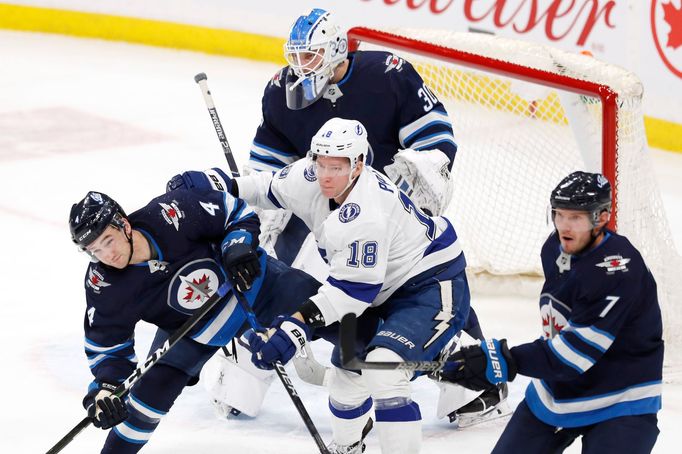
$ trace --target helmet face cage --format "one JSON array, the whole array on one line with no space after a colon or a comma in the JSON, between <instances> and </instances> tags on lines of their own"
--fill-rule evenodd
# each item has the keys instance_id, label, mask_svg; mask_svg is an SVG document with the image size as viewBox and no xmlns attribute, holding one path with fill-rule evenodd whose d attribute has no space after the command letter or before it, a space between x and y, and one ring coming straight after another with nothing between
<instances>
[{"instance_id":1,"label":"helmet face cage","mask_svg":"<svg viewBox=\"0 0 682 454\"><path fill-rule=\"evenodd\" d=\"M611 186L607 178L600 174L579 171L571 174L562 180L559 184L552 192L550 198L550 203L552 210L552 220L554 220L555 214L555 209L563 209L587 212L590 213L591 222L593 227L598 226L600 215L605 211L610 213L611 209Z\"/></svg>"},{"instance_id":2,"label":"helmet face cage","mask_svg":"<svg viewBox=\"0 0 682 454\"><path fill-rule=\"evenodd\" d=\"M285 57L290 67L287 86L287 104L290 109L301 109L315 101L322 95L332 77L334 69L347 58L348 50L348 43L346 33L337 26L330 13L318 8L303 16L299 17L292 27L287 41L284 46Z\"/></svg>"}]
</instances>

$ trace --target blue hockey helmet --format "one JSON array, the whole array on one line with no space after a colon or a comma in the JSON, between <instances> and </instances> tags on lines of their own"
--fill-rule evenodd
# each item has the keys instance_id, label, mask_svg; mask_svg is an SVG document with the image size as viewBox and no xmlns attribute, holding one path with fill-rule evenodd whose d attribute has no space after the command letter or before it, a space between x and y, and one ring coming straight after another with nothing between
<instances>
[{"instance_id":1,"label":"blue hockey helmet","mask_svg":"<svg viewBox=\"0 0 682 454\"><path fill-rule=\"evenodd\" d=\"M105 194L91 190L82 200L72 205L69 217L69 224L72 241L77 244L82 251L103 233L109 225L119 228L124 228L123 220L126 216L126 214L117 202Z\"/></svg>"},{"instance_id":2,"label":"blue hockey helmet","mask_svg":"<svg viewBox=\"0 0 682 454\"><path fill-rule=\"evenodd\" d=\"M317 8L298 18L291 28L288 39L284 46L284 54L289 66L286 79L286 96L287 106L293 110L298 110L306 107L318 100L322 95L327 87L337 66L347 59L348 51L348 42L346 32L339 27L330 12Z\"/></svg>"},{"instance_id":3,"label":"blue hockey helmet","mask_svg":"<svg viewBox=\"0 0 682 454\"><path fill-rule=\"evenodd\" d=\"M563 209L590 212L593 226L598 224L601 213L605 211L610 212L612 203L611 196L611 186L607 178L601 174L576 171L564 178L552 192L550 198L551 209Z\"/></svg>"}]
</instances>

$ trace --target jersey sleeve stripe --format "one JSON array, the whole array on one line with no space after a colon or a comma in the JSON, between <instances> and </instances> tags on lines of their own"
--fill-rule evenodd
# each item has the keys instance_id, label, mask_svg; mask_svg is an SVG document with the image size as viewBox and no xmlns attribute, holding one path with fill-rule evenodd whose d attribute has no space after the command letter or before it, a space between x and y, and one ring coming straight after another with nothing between
<instances>
[{"instance_id":1,"label":"jersey sleeve stripe","mask_svg":"<svg viewBox=\"0 0 682 454\"><path fill-rule=\"evenodd\" d=\"M408 142L413 139L413 137L425 129L437 125L447 125L452 131L451 122L447 114L441 111L433 110L432 111L421 117L413 122L402 127L399 132L399 142L404 148Z\"/></svg>"},{"instance_id":2,"label":"jersey sleeve stripe","mask_svg":"<svg viewBox=\"0 0 682 454\"><path fill-rule=\"evenodd\" d=\"M133 345L132 341L129 341L111 346L102 346L86 338L85 339L85 348L86 352L95 353L112 353L124 349Z\"/></svg>"},{"instance_id":3,"label":"jersey sleeve stripe","mask_svg":"<svg viewBox=\"0 0 682 454\"><path fill-rule=\"evenodd\" d=\"M448 143L454 146L456 146L453 135L448 132L443 133L439 133L428 136L420 140L413 143L410 148L417 150L431 149L435 144L440 143Z\"/></svg>"},{"instance_id":4,"label":"jersey sleeve stripe","mask_svg":"<svg viewBox=\"0 0 682 454\"><path fill-rule=\"evenodd\" d=\"M578 328L571 326L569 321L569 326L563 330L569 329L567 332L572 332L582 341L596 349L604 353L612 344L614 340L612 336L608 336L603 333L596 330L592 327L588 327Z\"/></svg>"},{"instance_id":5,"label":"jersey sleeve stripe","mask_svg":"<svg viewBox=\"0 0 682 454\"><path fill-rule=\"evenodd\" d=\"M557 358L561 361L577 370L581 373L583 373L595 364L594 360L583 354L574 347L568 343L563 334L560 334L548 342L549 349L557 356Z\"/></svg>"},{"instance_id":6,"label":"jersey sleeve stripe","mask_svg":"<svg viewBox=\"0 0 682 454\"><path fill-rule=\"evenodd\" d=\"M118 425L113 428L116 434L124 440L137 445L146 443L150 438L154 430L144 430L132 425L129 422L125 421Z\"/></svg>"},{"instance_id":7,"label":"jersey sleeve stripe","mask_svg":"<svg viewBox=\"0 0 682 454\"><path fill-rule=\"evenodd\" d=\"M164 416L167 412L156 409L144 403L135 397L134 395L130 394L129 397L129 403L132 408L146 417L152 419L159 419Z\"/></svg>"},{"instance_id":8,"label":"jersey sleeve stripe","mask_svg":"<svg viewBox=\"0 0 682 454\"><path fill-rule=\"evenodd\" d=\"M258 154L251 151L250 154L250 161L258 162L272 166L274 166L278 169L282 168L294 161L293 159L289 161L281 160L276 158L272 156Z\"/></svg>"},{"instance_id":9,"label":"jersey sleeve stripe","mask_svg":"<svg viewBox=\"0 0 682 454\"><path fill-rule=\"evenodd\" d=\"M270 201L278 208L284 208L283 206L275 196L272 190L272 182L271 182L269 187L267 196Z\"/></svg>"},{"instance_id":10,"label":"jersey sleeve stripe","mask_svg":"<svg viewBox=\"0 0 682 454\"><path fill-rule=\"evenodd\" d=\"M293 158L295 161L297 157L296 153L283 151L255 142L252 142L252 146L250 151L267 155L273 155L271 154L280 155L286 159Z\"/></svg>"},{"instance_id":11,"label":"jersey sleeve stripe","mask_svg":"<svg viewBox=\"0 0 682 454\"><path fill-rule=\"evenodd\" d=\"M347 295L357 300L370 304L372 303L378 294L383 284L372 284L348 281L344 280L338 280L330 276L327 280L328 283L334 287L342 291Z\"/></svg>"},{"instance_id":12,"label":"jersey sleeve stripe","mask_svg":"<svg viewBox=\"0 0 682 454\"><path fill-rule=\"evenodd\" d=\"M216 337L225 327L230 325L231 320L230 319L235 313L235 309L237 305L236 297L233 295L229 300L216 315L203 326L200 331L190 337L201 344L210 345L216 345ZM231 335L227 340L231 339L243 322L243 320L239 320L239 325L235 327ZM241 311L237 312L241 315ZM223 343L219 345L225 345Z\"/></svg>"}]
</instances>

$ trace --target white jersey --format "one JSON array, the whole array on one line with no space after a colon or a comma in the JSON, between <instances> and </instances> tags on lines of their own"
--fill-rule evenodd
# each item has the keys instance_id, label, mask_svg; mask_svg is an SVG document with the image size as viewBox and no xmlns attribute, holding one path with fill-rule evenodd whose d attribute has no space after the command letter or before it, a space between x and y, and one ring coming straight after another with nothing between
<instances>
[{"instance_id":1,"label":"white jersey","mask_svg":"<svg viewBox=\"0 0 682 454\"><path fill-rule=\"evenodd\" d=\"M322 195L311 159L307 158L295 162L273 174L264 172L238 178L239 196L251 204L265 209L284 208L290 210L304 222L313 233L321 255L330 266L328 279L311 299L319 307L327 325L339 320L344 314L352 312L358 315L368 307L380 305L408 280L435 267L455 261L463 271L465 264L463 253L453 226L445 217L428 217L385 176L369 166L365 167L344 203L340 206Z\"/></svg>"}]
</instances>

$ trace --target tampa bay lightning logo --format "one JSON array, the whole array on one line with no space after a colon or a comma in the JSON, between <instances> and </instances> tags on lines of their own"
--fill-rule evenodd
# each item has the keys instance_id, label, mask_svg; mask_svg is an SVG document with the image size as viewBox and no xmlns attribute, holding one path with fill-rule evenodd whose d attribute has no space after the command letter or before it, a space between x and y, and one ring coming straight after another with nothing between
<instances>
[{"instance_id":1,"label":"tampa bay lightning logo","mask_svg":"<svg viewBox=\"0 0 682 454\"><path fill-rule=\"evenodd\" d=\"M347 203L340 207L339 216L339 220L343 223L347 223L357 218L360 213L360 206L354 203Z\"/></svg>"},{"instance_id":2,"label":"tampa bay lightning logo","mask_svg":"<svg viewBox=\"0 0 682 454\"><path fill-rule=\"evenodd\" d=\"M207 258L191 261L179 269L173 277L169 286L168 293L167 304L172 308L182 313L189 315L201 307L208 298L216 291L224 277L222 270L216 262Z\"/></svg>"},{"instance_id":3,"label":"tampa bay lightning logo","mask_svg":"<svg viewBox=\"0 0 682 454\"><path fill-rule=\"evenodd\" d=\"M279 179L283 179L286 178L291 170L291 168L293 165L294 164L289 164L281 170L278 177Z\"/></svg>"},{"instance_id":4,"label":"tampa bay lightning logo","mask_svg":"<svg viewBox=\"0 0 682 454\"><path fill-rule=\"evenodd\" d=\"M310 165L304 169L304 176L307 181L311 182L315 182L317 179L314 168L314 164Z\"/></svg>"}]
</instances>

